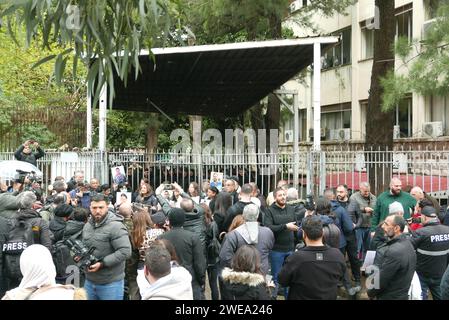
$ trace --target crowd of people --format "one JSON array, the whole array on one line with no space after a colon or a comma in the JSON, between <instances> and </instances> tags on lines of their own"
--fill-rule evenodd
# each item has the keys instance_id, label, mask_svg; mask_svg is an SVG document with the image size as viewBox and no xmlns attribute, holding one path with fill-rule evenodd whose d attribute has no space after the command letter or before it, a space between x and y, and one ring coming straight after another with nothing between
<instances>
[{"instance_id":1,"label":"crowd of people","mask_svg":"<svg viewBox=\"0 0 449 320\"><path fill-rule=\"evenodd\" d=\"M118 186L101 185L95 177L87 182L82 171L77 171L69 182L57 176L46 196L32 188L25 188L22 181L15 181L9 190L3 187L0 196L0 243L2 247L0 262L0 295L4 300L45 299L134 300L161 299L204 300L208 285L211 299L240 300L297 299L336 299L342 295L355 299L365 290L370 299L411 299L410 288L414 277L418 277L421 290L420 299L449 299L449 218L445 209L418 187L404 192L400 178L392 179L388 190L377 196L371 193L369 182L361 182L359 190L351 194L345 184L327 190L321 195L302 201L296 189L283 180L278 181L276 189L265 198L254 183L239 184L233 177L226 177L221 190L202 181L202 188L193 180L185 191L178 183L163 182L154 190L145 177L129 200ZM375 251L375 258L369 269L364 263L368 251ZM375 281L364 283L365 276Z\"/></svg>"}]
</instances>

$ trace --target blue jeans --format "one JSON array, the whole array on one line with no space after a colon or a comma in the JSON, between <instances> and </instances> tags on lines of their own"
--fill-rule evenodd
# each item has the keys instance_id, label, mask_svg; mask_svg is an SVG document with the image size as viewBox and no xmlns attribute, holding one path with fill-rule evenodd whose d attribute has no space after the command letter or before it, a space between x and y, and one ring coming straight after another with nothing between
<instances>
[{"instance_id":1,"label":"blue jeans","mask_svg":"<svg viewBox=\"0 0 449 320\"><path fill-rule=\"evenodd\" d=\"M359 228L355 229L357 242L357 250L359 259L363 261L365 257L366 253L366 252L369 248L371 239L370 232L370 228L360 227L362 228Z\"/></svg>"},{"instance_id":2,"label":"blue jeans","mask_svg":"<svg viewBox=\"0 0 449 320\"><path fill-rule=\"evenodd\" d=\"M432 295L433 300L441 300L441 289L440 285L441 283L441 279L436 279L428 278L423 276L418 273L418 275L420 282L422 294L422 299L427 301L428 297L428 292L429 288Z\"/></svg>"},{"instance_id":3,"label":"blue jeans","mask_svg":"<svg viewBox=\"0 0 449 320\"><path fill-rule=\"evenodd\" d=\"M88 296L88 300L123 300L124 294L124 280L117 281L107 284L96 284L86 279L85 281L84 288L86 291Z\"/></svg>"},{"instance_id":4,"label":"blue jeans","mask_svg":"<svg viewBox=\"0 0 449 320\"><path fill-rule=\"evenodd\" d=\"M271 267L271 272L273 281L276 286L274 290L272 292L272 297L276 299L279 286L278 279L278 275L283 265L286 258L292 254L292 251L287 252L283 252L273 251L270 253ZM284 288L284 297L287 298L288 290L287 288Z\"/></svg>"}]
</instances>

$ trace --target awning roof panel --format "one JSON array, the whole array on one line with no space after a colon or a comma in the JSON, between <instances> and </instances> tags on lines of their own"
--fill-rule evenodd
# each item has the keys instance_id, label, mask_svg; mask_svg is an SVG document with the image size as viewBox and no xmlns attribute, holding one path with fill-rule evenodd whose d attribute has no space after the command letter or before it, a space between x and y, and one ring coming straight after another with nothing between
<instances>
[{"instance_id":1,"label":"awning roof panel","mask_svg":"<svg viewBox=\"0 0 449 320\"><path fill-rule=\"evenodd\" d=\"M339 39L333 36L323 38L312 38L239 43L233 44L157 49L153 49L156 61L156 69L147 52L140 56L142 72L134 82L134 74L130 74L127 87L115 76L115 85L116 95L113 105L113 109L137 111L160 112L148 102L151 101L167 114L181 113L186 114L225 116L234 116L244 111L279 87L313 62L313 41L320 41L323 52L335 44Z\"/></svg>"}]
</instances>

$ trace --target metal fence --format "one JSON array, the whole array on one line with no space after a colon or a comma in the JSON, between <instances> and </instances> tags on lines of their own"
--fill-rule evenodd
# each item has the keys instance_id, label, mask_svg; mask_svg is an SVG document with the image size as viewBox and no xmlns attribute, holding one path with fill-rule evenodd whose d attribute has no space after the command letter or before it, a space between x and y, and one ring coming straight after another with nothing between
<instances>
[{"instance_id":1,"label":"metal fence","mask_svg":"<svg viewBox=\"0 0 449 320\"><path fill-rule=\"evenodd\" d=\"M44 158L38 160L38 166L44 173L44 186L50 184L56 176L62 176L67 180L71 178L75 170L84 170L85 179L98 178L101 183L112 183L112 169L122 166L128 177L128 184L133 191L137 189L141 178L146 177L154 188L165 182L177 182L187 190L189 183L195 181L201 184L203 179L211 179L211 172L220 172L229 177L237 177L240 183L255 182L265 196L274 188L277 181L283 179L297 187L301 198L305 198L307 193L321 194L325 188L346 184L350 189L357 190L361 182L369 180L369 174L373 175L377 182L387 186L392 175L399 176L403 183L403 189L407 186L421 186L423 190L441 200L447 199L449 163L449 150L421 150L371 151L341 149L321 152L304 151L296 155L290 153L266 154L219 154L207 155L183 154L166 152L148 153L142 150L114 151L103 153L98 151L80 152L48 152ZM13 152L0 153L0 160L13 160ZM372 189L373 193L378 194L385 190ZM384 172L389 173L385 177Z\"/></svg>"}]
</instances>

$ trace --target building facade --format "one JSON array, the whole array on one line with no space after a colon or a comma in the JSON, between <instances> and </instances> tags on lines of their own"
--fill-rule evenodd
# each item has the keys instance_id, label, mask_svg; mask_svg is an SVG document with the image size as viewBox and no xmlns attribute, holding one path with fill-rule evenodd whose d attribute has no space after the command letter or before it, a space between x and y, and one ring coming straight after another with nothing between
<instances>
[{"instance_id":1,"label":"building facade","mask_svg":"<svg viewBox=\"0 0 449 320\"><path fill-rule=\"evenodd\" d=\"M321 132L323 144L348 143L363 143L365 138L365 123L370 120L366 113L369 92L373 59L374 29L377 23L374 0L360 0L346 10L346 15L336 15L327 19L317 16L313 17L321 35L340 35L341 43L322 55L321 88ZM394 142L412 142L441 141L444 145L449 139L449 108L447 98L433 96L427 98L411 92L396 107L394 134ZM395 0L396 35L406 37L410 40L425 38L426 30L431 24L435 15L439 0ZM298 90L300 103L299 121L300 125L300 139L301 143L310 142L313 134L312 81L312 71L299 81L294 79L284 85L285 89ZM301 29L293 22L298 11L307 4L307 0L295 0L290 4L290 18L284 22L300 37L317 35L309 31ZM292 143L294 117L290 117L283 125L281 141L285 147ZM407 67L398 57L394 65L397 73L407 73Z\"/></svg>"}]
</instances>

